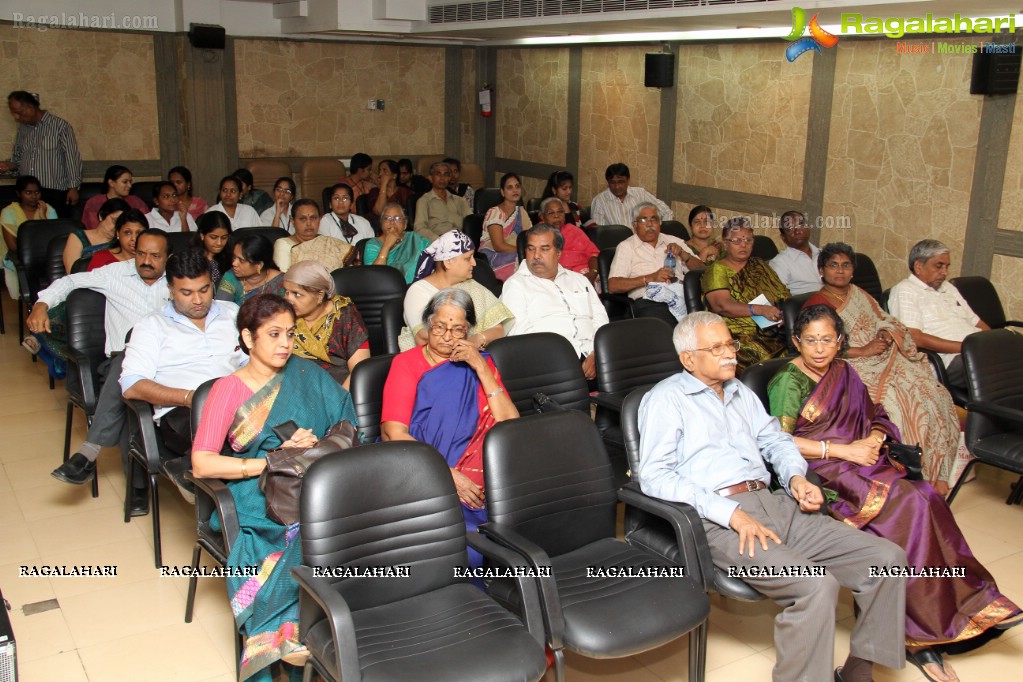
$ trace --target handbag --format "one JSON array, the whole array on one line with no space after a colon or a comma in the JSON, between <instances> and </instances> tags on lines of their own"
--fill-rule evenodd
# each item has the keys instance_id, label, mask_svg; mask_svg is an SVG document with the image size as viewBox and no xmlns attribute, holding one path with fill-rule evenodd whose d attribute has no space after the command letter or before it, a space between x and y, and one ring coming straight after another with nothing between
<instances>
[{"instance_id":1,"label":"handbag","mask_svg":"<svg viewBox=\"0 0 1023 682\"><path fill-rule=\"evenodd\" d=\"M910 445L897 442L889 439L884 442L889 462L897 469L904 471L908 480L922 480L922 448L918 445Z\"/></svg>"},{"instance_id":2,"label":"handbag","mask_svg":"<svg viewBox=\"0 0 1023 682\"><path fill-rule=\"evenodd\" d=\"M542 414L557 411L564 411L565 409L556 401L543 392L538 392L532 395L533 406L537 414Z\"/></svg>"},{"instance_id":3,"label":"handbag","mask_svg":"<svg viewBox=\"0 0 1023 682\"><path fill-rule=\"evenodd\" d=\"M274 449L266 454L266 466L259 478L259 487L266 497L266 513L269 518L285 526L289 526L299 521L299 503L303 477L310 466L316 461L326 456L358 445L355 428L351 422L344 419L333 426L328 432L316 445L304 449L292 447Z\"/></svg>"}]
</instances>

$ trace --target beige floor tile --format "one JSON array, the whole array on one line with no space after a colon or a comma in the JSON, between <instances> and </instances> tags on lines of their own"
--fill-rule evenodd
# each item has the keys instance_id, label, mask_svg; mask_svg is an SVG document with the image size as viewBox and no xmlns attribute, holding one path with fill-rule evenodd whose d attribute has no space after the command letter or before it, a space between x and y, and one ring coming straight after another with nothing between
<instances>
[{"instance_id":1,"label":"beige floor tile","mask_svg":"<svg viewBox=\"0 0 1023 682\"><path fill-rule=\"evenodd\" d=\"M0 517L7 522L14 523L24 523L25 521L20 505L14 494L0 494Z\"/></svg>"},{"instance_id":2,"label":"beige floor tile","mask_svg":"<svg viewBox=\"0 0 1023 682\"><path fill-rule=\"evenodd\" d=\"M749 682L770 680L774 661L759 653L755 653L746 657L735 659L729 663L712 670L708 668L706 675L707 682Z\"/></svg>"},{"instance_id":3,"label":"beige floor tile","mask_svg":"<svg viewBox=\"0 0 1023 682\"><path fill-rule=\"evenodd\" d=\"M27 564L6 564L0 565L0 587L3 591L3 596L15 610L20 609L25 605L54 598L55 593L48 577L42 576L21 576L21 570L22 566L30 567L41 562L33 560Z\"/></svg>"},{"instance_id":4,"label":"beige floor tile","mask_svg":"<svg viewBox=\"0 0 1023 682\"><path fill-rule=\"evenodd\" d=\"M569 682L662 682L660 678L634 658L610 659L590 659L568 652L566 656L565 678ZM543 678L547 682L554 682L553 669Z\"/></svg>"},{"instance_id":5,"label":"beige floor tile","mask_svg":"<svg viewBox=\"0 0 1023 682\"><path fill-rule=\"evenodd\" d=\"M19 661L31 661L43 659L65 652L75 651L76 643L72 636L60 608L27 616L20 610L10 612L11 625L16 637Z\"/></svg>"},{"instance_id":6,"label":"beige floor tile","mask_svg":"<svg viewBox=\"0 0 1023 682\"><path fill-rule=\"evenodd\" d=\"M7 439L4 447L0 449L0 461L6 463L34 459L42 459L52 462L54 467L58 466L62 460L64 439L63 422L56 422L63 419L63 411L34 415L32 419L26 419L22 414L9 417L0 416L0 432L4 432Z\"/></svg>"},{"instance_id":7,"label":"beige floor tile","mask_svg":"<svg viewBox=\"0 0 1023 682\"><path fill-rule=\"evenodd\" d=\"M119 508L97 508L67 516L62 516L28 522L31 533L40 551L46 554L78 549L97 545L134 540L142 537L137 525L123 523L123 515Z\"/></svg>"},{"instance_id":8,"label":"beige floor tile","mask_svg":"<svg viewBox=\"0 0 1023 682\"><path fill-rule=\"evenodd\" d=\"M710 619L715 628L732 636L756 650L760 651L773 646L774 617L782 610L774 602L767 600L752 603L723 598L716 594L712 599L712 611Z\"/></svg>"},{"instance_id":9,"label":"beige floor tile","mask_svg":"<svg viewBox=\"0 0 1023 682\"><path fill-rule=\"evenodd\" d=\"M959 522L960 528L976 558L986 565L1020 552L1022 548L1018 541L1009 541L992 535L989 528L979 528L972 525ZM1019 525L1016 530L1023 536L1023 531L1019 531Z\"/></svg>"},{"instance_id":10,"label":"beige floor tile","mask_svg":"<svg viewBox=\"0 0 1023 682\"><path fill-rule=\"evenodd\" d=\"M229 674L230 671L202 630L182 623L175 623L143 632L82 647L79 653L90 680L129 680L143 682L188 681L203 680L211 676Z\"/></svg>"},{"instance_id":11,"label":"beige floor tile","mask_svg":"<svg viewBox=\"0 0 1023 682\"><path fill-rule=\"evenodd\" d=\"M1023 551L1023 505L1005 505L1003 500L988 499L960 512L955 513L956 522L961 526L967 526L981 530L996 538L1019 547Z\"/></svg>"},{"instance_id":12,"label":"beige floor tile","mask_svg":"<svg viewBox=\"0 0 1023 682\"><path fill-rule=\"evenodd\" d=\"M4 533L0 533L0 555L4 561L14 563L27 563L39 558L39 551L31 533L28 523L20 520L15 520L5 523Z\"/></svg>"},{"instance_id":13,"label":"beige floor tile","mask_svg":"<svg viewBox=\"0 0 1023 682\"><path fill-rule=\"evenodd\" d=\"M1 461L0 464L0 495L7 497L12 490L11 484L6 472L6 468Z\"/></svg>"},{"instance_id":14,"label":"beige floor tile","mask_svg":"<svg viewBox=\"0 0 1023 682\"><path fill-rule=\"evenodd\" d=\"M21 414L0 414L0 431L15 442L26 436L34 438L44 429L50 433L55 433L59 435L59 448L56 452L62 453L63 445L63 431L66 414L64 409L55 407L51 410L41 410L33 414L28 418ZM43 451L39 449L34 452Z\"/></svg>"},{"instance_id":15,"label":"beige floor tile","mask_svg":"<svg viewBox=\"0 0 1023 682\"><path fill-rule=\"evenodd\" d=\"M29 522L63 516L80 514L84 511L108 510L110 517L120 516L123 520L122 502L109 482L101 478L99 486L99 496L93 499L91 482L83 485L71 485L52 479L48 471L43 475L57 485L46 484L26 489L17 489L13 492L21 507L25 520Z\"/></svg>"},{"instance_id":16,"label":"beige floor tile","mask_svg":"<svg viewBox=\"0 0 1023 682\"><path fill-rule=\"evenodd\" d=\"M19 682L90 682L77 651L69 651L45 658L32 661L19 661Z\"/></svg>"},{"instance_id":17,"label":"beige floor tile","mask_svg":"<svg viewBox=\"0 0 1023 682\"><path fill-rule=\"evenodd\" d=\"M92 646L183 622L184 601L180 593L172 584L170 578L155 578L150 580L121 585L106 583L90 592L68 597L60 602L72 636L79 648Z\"/></svg>"},{"instance_id":18,"label":"beige floor tile","mask_svg":"<svg viewBox=\"0 0 1023 682\"><path fill-rule=\"evenodd\" d=\"M40 558L40 564L50 565L113 566L116 570L116 576L106 577L83 576L79 577L51 577L52 588L57 597L62 600L98 589L109 589L145 580L152 580L160 575L154 565L151 550L148 544L139 537L131 540L109 544L97 545L47 554Z\"/></svg>"},{"instance_id":19,"label":"beige floor tile","mask_svg":"<svg viewBox=\"0 0 1023 682\"><path fill-rule=\"evenodd\" d=\"M57 409L66 411L67 393L63 387L58 386L52 391L17 394L9 394L5 392L0 395L0 414L7 416L19 415L23 420L27 419L31 421L35 414L49 412Z\"/></svg>"},{"instance_id":20,"label":"beige floor tile","mask_svg":"<svg viewBox=\"0 0 1023 682\"><path fill-rule=\"evenodd\" d=\"M42 453L37 457L5 463L4 467L13 490L27 490L41 486L60 485L72 487L51 476L51 471L61 464L61 457L47 453Z\"/></svg>"}]
</instances>

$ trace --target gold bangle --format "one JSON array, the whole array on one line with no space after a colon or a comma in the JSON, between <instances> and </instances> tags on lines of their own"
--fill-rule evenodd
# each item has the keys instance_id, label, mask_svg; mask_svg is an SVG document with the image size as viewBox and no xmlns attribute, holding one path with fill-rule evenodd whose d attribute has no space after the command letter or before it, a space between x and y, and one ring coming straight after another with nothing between
<instances>
[{"instance_id":1,"label":"gold bangle","mask_svg":"<svg viewBox=\"0 0 1023 682\"><path fill-rule=\"evenodd\" d=\"M241 473L243 479L248 478L247 465L247 458L243 458L241 461Z\"/></svg>"}]
</instances>

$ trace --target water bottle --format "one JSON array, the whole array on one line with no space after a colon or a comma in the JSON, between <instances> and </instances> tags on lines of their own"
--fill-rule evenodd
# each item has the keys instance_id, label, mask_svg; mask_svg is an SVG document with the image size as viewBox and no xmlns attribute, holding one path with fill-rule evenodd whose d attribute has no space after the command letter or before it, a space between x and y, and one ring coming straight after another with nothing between
<instances>
[{"instance_id":1,"label":"water bottle","mask_svg":"<svg viewBox=\"0 0 1023 682\"><path fill-rule=\"evenodd\" d=\"M678 278L674 275L676 263L676 258L671 250L667 250L663 265L663 266L668 269L673 273L668 280L671 282L677 282Z\"/></svg>"}]
</instances>

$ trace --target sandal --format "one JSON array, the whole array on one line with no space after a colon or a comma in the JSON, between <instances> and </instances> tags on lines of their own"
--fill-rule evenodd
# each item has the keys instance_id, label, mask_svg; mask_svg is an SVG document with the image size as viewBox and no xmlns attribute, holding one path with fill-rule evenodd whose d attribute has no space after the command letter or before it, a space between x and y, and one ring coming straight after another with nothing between
<instances>
[{"instance_id":1,"label":"sandal","mask_svg":"<svg viewBox=\"0 0 1023 682\"><path fill-rule=\"evenodd\" d=\"M925 668L926 665L935 665L939 667L942 672L946 672L943 659L940 653L933 648L925 648L912 654L907 648L906 655L906 661L917 667L924 676L930 682L944 682L929 675ZM957 674L953 680L958 680Z\"/></svg>"},{"instance_id":2,"label":"sandal","mask_svg":"<svg viewBox=\"0 0 1023 682\"><path fill-rule=\"evenodd\" d=\"M23 341L21 345L33 355L38 354L41 348L39 342L36 338L32 336L27 336Z\"/></svg>"},{"instance_id":3,"label":"sandal","mask_svg":"<svg viewBox=\"0 0 1023 682\"><path fill-rule=\"evenodd\" d=\"M1023 611L1022 611L1001 621L993 626L995 628L1001 630L1007 630L1023 623Z\"/></svg>"}]
</instances>

